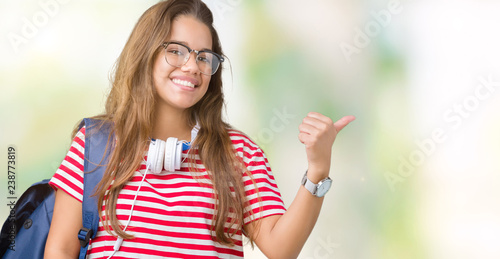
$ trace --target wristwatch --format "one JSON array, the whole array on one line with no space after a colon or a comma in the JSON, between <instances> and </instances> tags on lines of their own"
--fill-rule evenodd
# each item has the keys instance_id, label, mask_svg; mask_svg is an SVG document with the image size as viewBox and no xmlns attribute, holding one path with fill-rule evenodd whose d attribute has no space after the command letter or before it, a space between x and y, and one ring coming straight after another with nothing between
<instances>
[{"instance_id":1,"label":"wristwatch","mask_svg":"<svg viewBox=\"0 0 500 259\"><path fill-rule=\"evenodd\" d=\"M315 196L319 197L323 197L329 190L332 184L332 182L331 178L327 177L319 182L318 184L315 184L307 178L307 170L303 177L301 184L310 192Z\"/></svg>"}]
</instances>

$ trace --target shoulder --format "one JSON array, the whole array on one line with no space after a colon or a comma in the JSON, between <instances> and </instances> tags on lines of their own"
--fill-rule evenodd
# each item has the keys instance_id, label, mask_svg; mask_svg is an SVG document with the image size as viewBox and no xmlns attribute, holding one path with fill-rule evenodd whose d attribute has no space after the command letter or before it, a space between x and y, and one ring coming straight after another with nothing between
<instances>
[{"instance_id":1,"label":"shoulder","mask_svg":"<svg viewBox=\"0 0 500 259\"><path fill-rule=\"evenodd\" d=\"M73 140L78 142L84 147L85 147L84 143L87 141L93 140L92 142L96 143L100 143L104 140L108 139L114 131L113 123L110 119L100 118L103 116L96 116L89 118L83 118L75 127L72 134Z\"/></svg>"},{"instance_id":2,"label":"shoulder","mask_svg":"<svg viewBox=\"0 0 500 259\"><path fill-rule=\"evenodd\" d=\"M108 133L114 130L114 124L111 120L106 118L101 118L104 116L96 116L94 117L86 118L82 119L75 129L74 132L81 131L81 129L84 129L84 133L86 130L87 135L100 134L104 132L104 133Z\"/></svg>"},{"instance_id":3,"label":"shoulder","mask_svg":"<svg viewBox=\"0 0 500 259\"><path fill-rule=\"evenodd\" d=\"M86 130L85 125L78 130L74 136L72 146L78 148L82 153L85 146L85 134Z\"/></svg>"},{"instance_id":4,"label":"shoulder","mask_svg":"<svg viewBox=\"0 0 500 259\"><path fill-rule=\"evenodd\" d=\"M241 131L236 129L230 128L229 130L228 128L228 133L233 144L234 145L243 145L249 147L256 148L260 149L260 147L247 135Z\"/></svg>"},{"instance_id":5,"label":"shoulder","mask_svg":"<svg viewBox=\"0 0 500 259\"><path fill-rule=\"evenodd\" d=\"M85 136L86 128L84 124L77 132L76 135L79 136L77 135Z\"/></svg>"},{"instance_id":6,"label":"shoulder","mask_svg":"<svg viewBox=\"0 0 500 259\"><path fill-rule=\"evenodd\" d=\"M239 157L240 156L244 162L248 163L255 160L267 160L263 150L247 135L241 131L234 129L228 129L228 133L230 137L233 147Z\"/></svg>"}]
</instances>

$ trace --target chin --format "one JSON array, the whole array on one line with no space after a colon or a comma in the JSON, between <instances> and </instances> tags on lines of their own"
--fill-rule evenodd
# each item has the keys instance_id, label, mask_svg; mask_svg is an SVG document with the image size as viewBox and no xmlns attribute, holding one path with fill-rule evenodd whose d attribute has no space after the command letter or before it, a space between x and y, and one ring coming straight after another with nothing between
<instances>
[{"instance_id":1,"label":"chin","mask_svg":"<svg viewBox=\"0 0 500 259\"><path fill-rule=\"evenodd\" d=\"M184 104L179 104L176 106L180 109L188 109L194 106L197 103L182 103Z\"/></svg>"}]
</instances>

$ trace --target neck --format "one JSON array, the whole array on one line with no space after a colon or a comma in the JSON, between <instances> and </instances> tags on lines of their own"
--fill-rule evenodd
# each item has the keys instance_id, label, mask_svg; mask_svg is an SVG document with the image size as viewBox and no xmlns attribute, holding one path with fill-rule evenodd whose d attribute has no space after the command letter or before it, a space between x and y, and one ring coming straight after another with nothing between
<instances>
[{"instance_id":1,"label":"neck","mask_svg":"<svg viewBox=\"0 0 500 259\"><path fill-rule=\"evenodd\" d=\"M165 140L170 137L174 137L182 140L191 141L191 132L192 128L188 123L188 115L186 110L178 110L171 107L159 107L159 104L156 108L157 114L156 112L155 125L153 131L153 138Z\"/></svg>"}]
</instances>

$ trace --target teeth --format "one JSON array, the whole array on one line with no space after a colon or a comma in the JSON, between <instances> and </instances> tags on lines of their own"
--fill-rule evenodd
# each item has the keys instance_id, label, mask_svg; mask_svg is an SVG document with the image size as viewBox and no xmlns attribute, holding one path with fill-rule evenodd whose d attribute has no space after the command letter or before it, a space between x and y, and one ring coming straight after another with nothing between
<instances>
[{"instance_id":1,"label":"teeth","mask_svg":"<svg viewBox=\"0 0 500 259\"><path fill-rule=\"evenodd\" d=\"M177 84L190 87L193 88L196 86L192 83L191 82L178 79L173 79L172 81Z\"/></svg>"}]
</instances>

